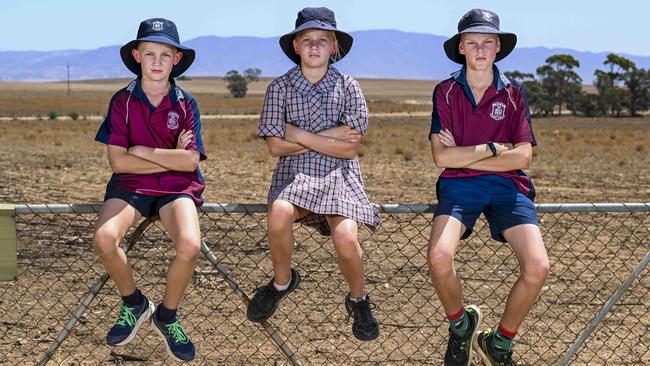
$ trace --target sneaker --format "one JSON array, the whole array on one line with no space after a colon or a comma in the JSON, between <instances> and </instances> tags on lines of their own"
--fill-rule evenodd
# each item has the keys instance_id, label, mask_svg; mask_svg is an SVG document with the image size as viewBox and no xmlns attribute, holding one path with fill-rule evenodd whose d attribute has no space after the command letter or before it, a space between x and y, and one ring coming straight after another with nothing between
<instances>
[{"instance_id":1,"label":"sneaker","mask_svg":"<svg viewBox=\"0 0 650 366\"><path fill-rule=\"evenodd\" d=\"M187 362L193 360L195 356L195 348L193 344L189 339L176 317L172 323L165 323L159 320L155 312L152 317L154 328L164 339L167 352L170 357L180 362Z\"/></svg>"},{"instance_id":2,"label":"sneaker","mask_svg":"<svg viewBox=\"0 0 650 366\"><path fill-rule=\"evenodd\" d=\"M255 289L255 294L248 305L247 310L247 318L253 322L261 322L266 320L273 315L280 301L287 295L292 292L298 287L300 280L300 275L295 269L291 269L291 273L292 277L289 286L286 290L279 291L275 288L273 279L265 286Z\"/></svg>"},{"instance_id":3,"label":"sneaker","mask_svg":"<svg viewBox=\"0 0 650 366\"><path fill-rule=\"evenodd\" d=\"M464 366L471 365L472 357L472 345L473 339L480 326L482 319L482 314L479 307L475 305L470 305L465 307L465 311L469 319L470 323L468 331L465 337L459 337L452 333L451 328L449 331L449 339L444 361L444 366Z\"/></svg>"},{"instance_id":4,"label":"sneaker","mask_svg":"<svg viewBox=\"0 0 650 366\"><path fill-rule=\"evenodd\" d=\"M118 319L107 334L106 339L107 344L111 346L120 346L129 343L135 336L138 330L143 324L149 320L155 308L154 304L143 295L143 300L140 305L132 306L123 302L120 311Z\"/></svg>"},{"instance_id":5,"label":"sneaker","mask_svg":"<svg viewBox=\"0 0 650 366\"><path fill-rule=\"evenodd\" d=\"M512 351L502 357L498 357L494 355L494 351L491 345L490 346L490 341L493 335L494 331L482 331L477 334L475 342L473 343L473 347L480 357L485 365L490 366L516 366L515 362L512 359Z\"/></svg>"},{"instance_id":6,"label":"sneaker","mask_svg":"<svg viewBox=\"0 0 650 366\"><path fill-rule=\"evenodd\" d=\"M375 304L371 302L369 295L366 295L366 300L352 301L350 298L350 293L345 298L345 304L349 319L351 315L354 318L352 326L352 332L357 339L364 341L370 341L376 339L379 334L379 325L371 310L375 307Z\"/></svg>"}]
</instances>

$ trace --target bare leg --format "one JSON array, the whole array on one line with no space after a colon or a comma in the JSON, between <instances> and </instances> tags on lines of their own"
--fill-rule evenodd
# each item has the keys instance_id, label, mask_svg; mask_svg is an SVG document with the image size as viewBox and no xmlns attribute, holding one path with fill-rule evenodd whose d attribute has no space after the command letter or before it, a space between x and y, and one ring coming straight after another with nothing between
<instances>
[{"instance_id":1,"label":"bare leg","mask_svg":"<svg viewBox=\"0 0 650 366\"><path fill-rule=\"evenodd\" d=\"M167 282L163 300L164 306L169 309L177 309L180 301L192 277L200 252L200 247L201 241L198 217L194 202L190 198L182 197L167 204L161 208L159 212L161 220L167 231L172 241L176 254L168 269L166 280Z\"/></svg>"},{"instance_id":2,"label":"bare leg","mask_svg":"<svg viewBox=\"0 0 650 366\"><path fill-rule=\"evenodd\" d=\"M549 271L549 263L546 250L538 226L531 224L523 224L515 226L504 231L503 235L511 246L519 262L521 274L511 290L507 300L501 324L508 330L516 332L535 302Z\"/></svg>"},{"instance_id":3,"label":"bare leg","mask_svg":"<svg viewBox=\"0 0 650 366\"><path fill-rule=\"evenodd\" d=\"M361 247L358 240L358 227L356 221L345 217L332 215L327 217L328 223L332 230L332 238L337 255L339 266L349 285L351 297L358 298L364 295L364 278L363 255Z\"/></svg>"},{"instance_id":4,"label":"bare leg","mask_svg":"<svg viewBox=\"0 0 650 366\"><path fill-rule=\"evenodd\" d=\"M291 277L291 271L290 271L294 242L293 230L292 225L298 219L306 215L308 211L283 200L276 200L271 203L267 216L267 233L273 266L274 272L274 281L279 285L283 285L288 283Z\"/></svg>"},{"instance_id":5,"label":"bare leg","mask_svg":"<svg viewBox=\"0 0 650 366\"><path fill-rule=\"evenodd\" d=\"M448 215L439 215L433 221L428 250L427 261L434 288L442 304L446 314L453 314L459 311L463 306L461 284L454 267L454 260L455 254L461 235L466 229L464 225L457 219Z\"/></svg>"},{"instance_id":6,"label":"bare leg","mask_svg":"<svg viewBox=\"0 0 650 366\"><path fill-rule=\"evenodd\" d=\"M140 213L126 202L119 199L109 199L103 205L96 223L95 231L93 239L93 244L101 262L108 273L115 283L121 296L126 296L132 294L136 289L131 266L128 262L126 255L120 246L120 244L126 233L141 217Z\"/></svg>"}]
</instances>

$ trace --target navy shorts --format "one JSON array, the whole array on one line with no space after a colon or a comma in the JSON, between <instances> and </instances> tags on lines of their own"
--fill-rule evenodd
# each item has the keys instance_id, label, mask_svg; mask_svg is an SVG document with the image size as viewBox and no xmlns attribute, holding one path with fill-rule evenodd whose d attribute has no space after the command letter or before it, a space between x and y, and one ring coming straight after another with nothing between
<instances>
[{"instance_id":1,"label":"navy shorts","mask_svg":"<svg viewBox=\"0 0 650 366\"><path fill-rule=\"evenodd\" d=\"M138 210L143 217L150 217L158 215L160 209L167 204L181 197L186 197L190 199L194 202L192 197L187 194L173 194L162 196L152 196L117 190L112 190L105 193L104 201L111 199L120 199L127 202L131 206Z\"/></svg>"},{"instance_id":2,"label":"navy shorts","mask_svg":"<svg viewBox=\"0 0 650 366\"><path fill-rule=\"evenodd\" d=\"M441 215L450 215L465 224L466 230L460 238L465 239L471 235L474 225L480 214L484 213L489 225L492 238L503 243L507 242L502 234L504 230L522 224L531 224L538 225L537 210L532 200L518 190L514 182L508 178L490 174L486 175L463 178L440 178L437 185L438 203L434 218Z\"/></svg>"}]
</instances>

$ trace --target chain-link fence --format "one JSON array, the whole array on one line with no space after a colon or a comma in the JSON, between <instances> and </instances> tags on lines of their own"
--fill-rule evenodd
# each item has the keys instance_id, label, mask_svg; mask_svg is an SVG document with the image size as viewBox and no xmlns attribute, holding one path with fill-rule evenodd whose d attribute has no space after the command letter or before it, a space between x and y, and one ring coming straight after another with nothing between
<instances>
[{"instance_id":1,"label":"chain-link fence","mask_svg":"<svg viewBox=\"0 0 650 366\"><path fill-rule=\"evenodd\" d=\"M365 343L354 339L343 303L347 287L338 267L332 242L308 228L296 226L294 264L303 278L299 289L283 301L275 315L263 326L247 321L245 303L255 287L266 284L272 273L266 234L265 205L206 205L201 209L200 218L205 248L179 311L182 323L198 349L195 364L256 365L278 364L333 365L379 364L386 365L442 364L448 326L429 277L425 259L433 205L383 205L383 226L375 233L359 230L364 254L367 289L375 302L381 333L377 340ZM650 277L642 262L650 250L650 204L539 205L540 224L552 269L538 301L521 328L514 347L518 365L557 365L582 333L586 340L569 361L575 365L624 365L647 364L650 359ZM26 205L16 207L19 275L16 281L0 282L0 363L13 365L34 364L50 357L50 364L171 364L160 338L148 327L143 328L128 346L112 348L105 345L105 335L117 316L121 301L111 280L106 275L92 248L92 231L99 205ZM485 223L480 220L472 237L460 245L455 265L463 281L465 302L479 304L485 314L484 324L495 327L503 310L507 293L519 275L518 265L509 247L491 240ZM170 241L159 222L145 222L125 240L138 286L154 302L162 298L166 270L173 256ZM584 332L610 298L636 268L638 273L592 333ZM58 349L56 340L64 328L71 330Z\"/></svg>"}]
</instances>

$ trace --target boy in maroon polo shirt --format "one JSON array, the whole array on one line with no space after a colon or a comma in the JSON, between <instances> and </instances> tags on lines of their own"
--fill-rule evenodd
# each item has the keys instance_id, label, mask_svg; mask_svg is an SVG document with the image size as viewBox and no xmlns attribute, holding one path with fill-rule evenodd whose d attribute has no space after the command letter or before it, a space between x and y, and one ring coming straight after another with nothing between
<instances>
[{"instance_id":1,"label":"boy in maroon polo shirt","mask_svg":"<svg viewBox=\"0 0 650 366\"><path fill-rule=\"evenodd\" d=\"M450 78L438 84L434 90L432 121L430 135L433 158L437 166L445 168L437 183L438 204L433 222L428 251L428 264L433 283L450 323L450 336L445 357L445 365L471 365L472 345L486 365L512 365L512 339L534 303L548 273L549 263L537 220L536 208L533 203L534 191L531 179L520 170L529 167L532 157L532 146L536 144L523 89L504 76L493 63L509 55L516 43L516 34L500 32L498 16L489 10L473 9L463 16L458 25L458 33L444 44L445 52L450 59L464 66ZM459 240L467 238L471 233L475 222L482 212L487 219L492 236L496 240L510 244L520 265L521 274L509 294L501 321L495 330L479 332L482 319L480 308L475 305L463 306L460 280L455 271L453 262Z\"/></svg>"},{"instance_id":2,"label":"boy in maroon polo shirt","mask_svg":"<svg viewBox=\"0 0 650 366\"><path fill-rule=\"evenodd\" d=\"M195 52L191 49L181 45L175 24L167 19L156 18L143 21L140 25L136 39L123 46L119 52L127 68L139 76L125 88L117 92L111 100L108 113L96 136L97 141L107 144L108 158L113 174L107 186L104 204L97 220L94 238L94 246L102 263L116 284L123 301L118 319L107 335L107 343L114 346L126 344L132 340L140 326L153 317L154 329L164 338L167 351L177 361L189 361L195 357L195 348L185 333L176 316L176 309L193 273L200 251L200 231L196 206L202 204L202 195L205 185L198 166L199 161L206 158L200 133L200 120L198 107L193 97L176 86L173 79L187 70L194 60ZM131 267L124 252L119 245L127 231L141 218L159 215L173 243L176 255L168 269L165 292L161 303L156 307L136 287Z\"/></svg>"}]
</instances>

